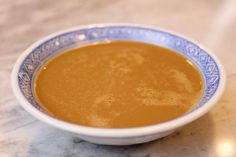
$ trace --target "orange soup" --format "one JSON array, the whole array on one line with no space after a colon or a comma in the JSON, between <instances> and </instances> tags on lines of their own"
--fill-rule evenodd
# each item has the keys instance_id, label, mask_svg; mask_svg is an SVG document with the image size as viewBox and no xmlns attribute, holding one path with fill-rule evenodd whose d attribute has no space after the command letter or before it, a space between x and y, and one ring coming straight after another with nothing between
<instances>
[{"instance_id":1,"label":"orange soup","mask_svg":"<svg viewBox=\"0 0 236 157\"><path fill-rule=\"evenodd\" d=\"M181 116L190 110L199 100L203 92L204 86L202 76L194 64L183 56L171 50L154 45L139 42L121 41L114 41L88 45L69 50L53 58L43 65L36 75L34 85L34 92L38 102L43 108L56 118L69 122L81 125L94 127L107 128L120 128L137 127L156 124L168 121Z\"/></svg>"}]
</instances>

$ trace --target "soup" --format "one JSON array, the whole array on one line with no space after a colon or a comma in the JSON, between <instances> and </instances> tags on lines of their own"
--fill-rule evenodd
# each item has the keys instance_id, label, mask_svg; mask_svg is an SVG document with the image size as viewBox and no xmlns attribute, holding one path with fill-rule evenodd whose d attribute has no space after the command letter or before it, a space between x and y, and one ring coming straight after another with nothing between
<instances>
[{"instance_id":1,"label":"soup","mask_svg":"<svg viewBox=\"0 0 236 157\"><path fill-rule=\"evenodd\" d=\"M186 58L178 53L168 49L154 45L139 42L121 41L113 41L93 44L71 49L54 57L42 66L35 77L34 88L34 92L38 102L45 110L58 119L77 124L87 126L105 128L120 128L137 127L156 124L168 121L179 117L189 111L199 100L203 92L203 80L201 75L197 68Z\"/></svg>"}]
</instances>

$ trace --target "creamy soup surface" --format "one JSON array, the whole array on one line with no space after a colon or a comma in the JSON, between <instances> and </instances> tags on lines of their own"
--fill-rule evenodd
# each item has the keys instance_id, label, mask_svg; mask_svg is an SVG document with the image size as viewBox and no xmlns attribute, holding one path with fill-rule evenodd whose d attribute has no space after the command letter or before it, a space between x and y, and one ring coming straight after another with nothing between
<instances>
[{"instance_id":1,"label":"creamy soup surface","mask_svg":"<svg viewBox=\"0 0 236 157\"><path fill-rule=\"evenodd\" d=\"M69 50L53 58L44 64L36 75L34 85L34 92L38 102L43 108L56 118L69 122L81 125L102 128L122 128L146 126L165 122L181 116L190 110L199 100L203 92L204 84L201 74L192 62L181 55L171 50L154 45L139 42L121 41L113 41L93 44Z\"/></svg>"}]
</instances>

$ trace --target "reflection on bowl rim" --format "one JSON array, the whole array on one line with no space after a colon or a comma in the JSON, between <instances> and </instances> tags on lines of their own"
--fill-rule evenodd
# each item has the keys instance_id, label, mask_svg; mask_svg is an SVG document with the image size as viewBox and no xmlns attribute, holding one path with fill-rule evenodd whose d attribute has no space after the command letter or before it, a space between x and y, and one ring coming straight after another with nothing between
<instances>
[{"instance_id":1,"label":"reflection on bowl rim","mask_svg":"<svg viewBox=\"0 0 236 157\"><path fill-rule=\"evenodd\" d=\"M77 133L81 135L90 136L112 138L126 137L126 138L138 136L152 135L153 134L169 131L178 128L191 122L200 117L213 107L216 102L218 101L224 90L225 84L225 73L222 65L214 54L213 54L205 48L196 42L192 40L190 40L184 36L177 33L172 33L171 31L157 28L153 27L131 24L96 24L92 25L77 27L54 33L40 40L32 45L26 50L23 53L18 59L13 69L11 78L12 88L15 95L17 99L24 108L33 115L39 119L58 128L72 132ZM147 126L134 128L123 128L119 129L113 128L98 128L83 126L62 121L51 117L38 110L29 103L22 93L19 87L18 82L18 73L21 65L27 55L30 54L33 49L48 40L56 36L64 33L82 29L98 27L107 27L109 26L117 26L138 27L156 30L170 33L191 42L196 44L207 52L207 54L211 56L218 66L220 79L219 86L213 96L207 103L190 113L169 121L162 123L154 125Z\"/></svg>"}]
</instances>

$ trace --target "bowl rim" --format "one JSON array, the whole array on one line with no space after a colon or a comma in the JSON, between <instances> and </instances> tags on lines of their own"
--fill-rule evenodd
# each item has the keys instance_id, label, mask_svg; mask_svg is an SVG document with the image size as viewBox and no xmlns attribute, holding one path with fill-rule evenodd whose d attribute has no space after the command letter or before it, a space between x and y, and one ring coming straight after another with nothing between
<instances>
[{"instance_id":1,"label":"bowl rim","mask_svg":"<svg viewBox=\"0 0 236 157\"><path fill-rule=\"evenodd\" d=\"M16 98L22 107L36 118L53 126L67 131L79 134L83 136L106 137L106 138L135 137L139 136L152 135L176 129L193 121L200 117L209 111L217 102L220 98L223 93L225 86L226 81L226 77L224 69L218 58L210 51L194 40L190 38L175 32L165 29L160 28L130 23L105 23L101 24L93 24L81 26L76 27L56 32L45 37L41 39L34 43L30 46L20 55L15 64L12 71L11 76L11 84L13 92ZM19 87L18 82L18 73L21 65L27 55L31 53L34 48L35 48L44 42L58 35L77 30L82 29L96 28L103 27L108 27L110 26L117 26L134 27L138 27L148 29L152 29L169 33L175 35L191 42L195 44L207 52L207 54L211 56L216 63L219 69L220 78L219 85L215 93L211 99L202 106L190 113L169 121L158 124L150 125L141 127L131 128L98 128L85 126L74 124L57 119L51 117L36 109L33 105L29 103L22 93Z\"/></svg>"}]
</instances>

